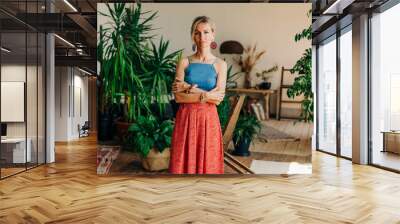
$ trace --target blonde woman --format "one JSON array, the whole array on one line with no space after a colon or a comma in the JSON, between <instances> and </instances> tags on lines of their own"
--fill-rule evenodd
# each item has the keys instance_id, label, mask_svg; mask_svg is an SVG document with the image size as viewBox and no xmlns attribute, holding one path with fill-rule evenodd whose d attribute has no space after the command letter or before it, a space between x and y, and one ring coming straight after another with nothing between
<instances>
[{"instance_id":1,"label":"blonde woman","mask_svg":"<svg viewBox=\"0 0 400 224\"><path fill-rule=\"evenodd\" d=\"M203 16L199 16L194 19L191 28L191 35L195 53L179 61L176 68L176 77L172 88L174 93L176 102L180 104L176 117L174 129L172 137L171 154L169 172L175 174L224 174L224 158L221 128L216 106L223 100L225 92L227 69L227 65L224 60L220 59L212 54L211 47L215 48L215 25L209 17Z\"/></svg>"}]
</instances>

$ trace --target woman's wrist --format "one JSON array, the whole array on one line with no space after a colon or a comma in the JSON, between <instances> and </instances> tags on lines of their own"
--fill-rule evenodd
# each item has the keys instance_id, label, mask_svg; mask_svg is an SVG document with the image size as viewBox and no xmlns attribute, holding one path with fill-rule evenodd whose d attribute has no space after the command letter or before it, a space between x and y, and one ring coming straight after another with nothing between
<instances>
[{"instance_id":1,"label":"woman's wrist","mask_svg":"<svg viewBox=\"0 0 400 224\"><path fill-rule=\"evenodd\" d=\"M207 101L208 97L207 96L207 92L204 92L200 94L200 101L201 103L205 103Z\"/></svg>"},{"instance_id":2,"label":"woman's wrist","mask_svg":"<svg viewBox=\"0 0 400 224\"><path fill-rule=\"evenodd\" d=\"M185 83L184 86L184 92L186 93L190 93L191 87L192 89L192 85L190 84Z\"/></svg>"}]
</instances>

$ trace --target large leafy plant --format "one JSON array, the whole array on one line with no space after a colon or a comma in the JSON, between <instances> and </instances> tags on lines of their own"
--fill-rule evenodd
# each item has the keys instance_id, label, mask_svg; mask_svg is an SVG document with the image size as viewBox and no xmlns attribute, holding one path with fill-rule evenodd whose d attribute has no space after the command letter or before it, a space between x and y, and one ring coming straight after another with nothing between
<instances>
[{"instance_id":1,"label":"large leafy plant","mask_svg":"<svg viewBox=\"0 0 400 224\"><path fill-rule=\"evenodd\" d=\"M101 65L100 77L103 84L102 89L102 101L107 105L121 102L121 98L125 102L124 120L130 122L134 121L141 116L148 116L152 114L150 107L150 103L156 103L159 107L160 112L164 110L163 97L168 95L170 91L168 88L172 83L175 65L182 50L167 54L169 43L161 38L158 48L153 42L154 35L150 35L150 31L154 30L151 23L154 18L156 18L157 12L151 13L150 11L142 12L141 3L137 2L136 7L127 7L125 3L116 3L111 5L107 3L108 14L101 13L111 19L110 28L100 27L100 38L98 46L98 54Z\"/></svg>"},{"instance_id":2,"label":"large leafy plant","mask_svg":"<svg viewBox=\"0 0 400 224\"><path fill-rule=\"evenodd\" d=\"M151 41L151 54L148 55L146 59L146 66L144 76L145 81L146 91L150 93L153 101L158 102L158 111L162 114L165 109L166 102L168 102L167 96L171 91L172 84L175 77L175 73L176 63L181 56L182 49L168 54L167 52L169 44L169 41L165 41L161 37L158 47Z\"/></svg>"},{"instance_id":3,"label":"large leafy plant","mask_svg":"<svg viewBox=\"0 0 400 224\"><path fill-rule=\"evenodd\" d=\"M135 123L130 126L128 130L128 143L133 146L136 152L138 152L141 156L145 158L148 154L152 148L156 148L160 152L162 152L171 145L171 141L173 129L173 122L170 120L165 120L161 122L154 116L145 117L143 116L139 116Z\"/></svg>"},{"instance_id":4,"label":"large leafy plant","mask_svg":"<svg viewBox=\"0 0 400 224\"><path fill-rule=\"evenodd\" d=\"M312 87L312 52L311 48L307 48L303 54L303 56L299 59L291 70L291 74L297 73L298 75L295 79L293 85L288 89L287 93L288 97L293 98L297 96L303 95L302 108L301 119L307 122L313 122L313 109L314 105ZM310 25L309 27L296 34L294 40L297 42L303 39L312 40L312 30ZM308 14L308 18L311 14L311 10Z\"/></svg>"}]
</instances>

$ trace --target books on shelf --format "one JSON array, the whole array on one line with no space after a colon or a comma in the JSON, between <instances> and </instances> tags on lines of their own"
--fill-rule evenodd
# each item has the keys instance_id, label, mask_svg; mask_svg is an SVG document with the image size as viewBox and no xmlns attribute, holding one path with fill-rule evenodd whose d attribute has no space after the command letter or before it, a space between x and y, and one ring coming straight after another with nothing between
<instances>
[{"instance_id":1,"label":"books on shelf","mask_svg":"<svg viewBox=\"0 0 400 224\"><path fill-rule=\"evenodd\" d=\"M266 119L265 114L265 112L262 106L259 102L255 103L252 103L251 105L252 109L258 120L264 120Z\"/></svg>"}]
</instances>

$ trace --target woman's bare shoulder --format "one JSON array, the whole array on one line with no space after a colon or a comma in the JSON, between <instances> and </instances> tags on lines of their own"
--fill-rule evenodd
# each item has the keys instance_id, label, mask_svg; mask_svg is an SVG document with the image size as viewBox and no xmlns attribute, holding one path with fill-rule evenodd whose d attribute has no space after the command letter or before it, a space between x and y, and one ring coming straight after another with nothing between
<instances>
[{"instance_id":1,"label":"woman's bare shoulder","mask_svg":"<svg viewBox=\"0 0 400 224\"><path fill-rule=\"evenodd\" d=\"M218 69L226 69L227 65L226 61L225 60L218 57L216 57L216 61L215 64L217 68L218 66Z\"/></svg>"},{"instance_id":2,"label":"woman's bare shoulder","mask_svg":"<svg viewBox=\"0 0 400 224\"><path fill-rule=\"evenodd\" d=\"M184 57L180 58L178 62L179 66L184 67L182 68L186 68L188 66L189 62L189 57L191 56L186 56L188 57Z\"/></svg>"}]
</instances>

